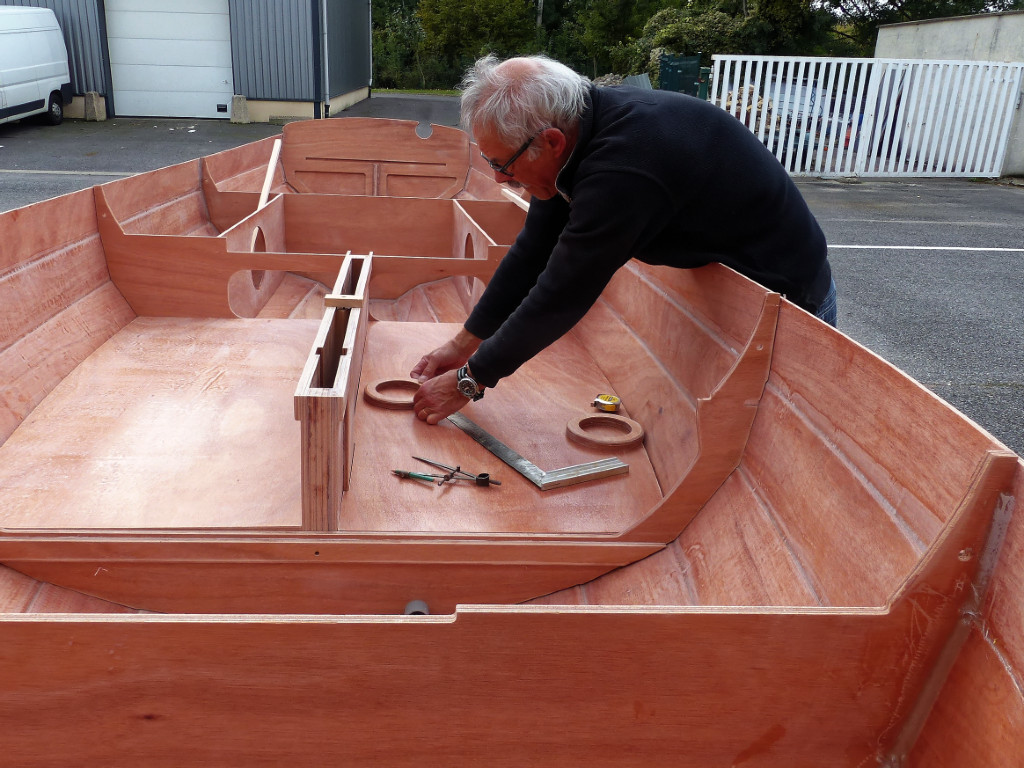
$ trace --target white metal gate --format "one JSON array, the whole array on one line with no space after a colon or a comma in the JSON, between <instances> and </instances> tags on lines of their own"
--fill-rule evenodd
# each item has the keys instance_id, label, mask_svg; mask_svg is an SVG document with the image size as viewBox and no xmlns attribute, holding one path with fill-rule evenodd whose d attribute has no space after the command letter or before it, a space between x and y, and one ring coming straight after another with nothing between
<instances>
[{"instance_id":1,"label":"white metal gate","mask_svg":"<svg viewBox=\"0 0 1024 768\"><path fill-rule=\"evenodd\" d=\"M1013 118L1021 103L1022 63L896 59L861 59L715 55L709 99L739 118L794 175L841 176L942 176L999 177Z\"/></svg>"}]
</instances>

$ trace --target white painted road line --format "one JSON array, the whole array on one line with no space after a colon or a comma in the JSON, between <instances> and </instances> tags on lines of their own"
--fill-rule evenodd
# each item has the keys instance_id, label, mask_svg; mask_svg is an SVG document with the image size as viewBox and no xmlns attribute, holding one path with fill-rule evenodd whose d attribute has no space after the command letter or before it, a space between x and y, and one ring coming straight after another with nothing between
<instances>
[{"instance_id":1,"label":"white painted road line","mask_svg":"<svg viewBox=\"0 0 1024 768\"><path fill-rule=\"evenodd\" d=\"M67 171L45 170L0 169L0 173L19 174L54 175L89 176L120 177L129 177L137 174L133 172L113 172L91 171Z\"/></svg>"},{"instance_id":2,"label":"white painted road line","mask_svg":"<svg viewBox=\"0 0 1024 768\"><path fill-rule=\"evenodd\" d=\"M1024 248L982 247L933 246L887 245L841 245L829 244L828 249L871 250L926 250L949 251L1015 253L1024 253Z\"/></svg>"}]
</instances>

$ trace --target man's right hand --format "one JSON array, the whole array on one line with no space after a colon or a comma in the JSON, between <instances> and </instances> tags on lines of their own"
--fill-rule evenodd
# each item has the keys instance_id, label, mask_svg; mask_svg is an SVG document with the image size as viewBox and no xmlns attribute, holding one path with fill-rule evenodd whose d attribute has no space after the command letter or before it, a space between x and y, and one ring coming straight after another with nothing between
<instances>
[{"instance_id":1,"label":"man's right hand","mask_svg":"<svg viewBox=\"0 0 1024 768\"><path fill-rule=\"evenodd\" d=\"M458 368L465 364L479 346L482 340L462 328L453 339L424 356L420 360L412 370L409 376L422 384L439 375Z\"/></svg>"}]
</instances>

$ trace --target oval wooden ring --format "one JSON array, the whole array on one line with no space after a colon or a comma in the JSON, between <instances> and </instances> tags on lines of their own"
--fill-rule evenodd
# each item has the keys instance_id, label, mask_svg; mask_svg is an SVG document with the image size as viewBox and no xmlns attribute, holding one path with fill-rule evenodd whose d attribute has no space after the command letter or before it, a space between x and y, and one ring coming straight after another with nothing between
<instances>
[{"instance_id":1,"label":"oval wooden ring","mask_svg":"<svg viewBox=\"0 0 1024 768\"><path fill-rule=\"evenodd\" d=\"M407 379L384 379L368 384L364 390L364 396L367 401L381 407L392 409L410 409L414 406L412 396L419 388L419 382ZM397 397L393 395L388 395L382 392L382 388L406 390L410 393L408 397Z\"/></svg>"},{"instance_id":2,"label":"oval wooden ring","mask_svg":"<svg viewBox=\"0 0 1024 768\"><path fill-rule=\"evenodd\" d=\"M622 448L631 447L642 441L644 437L644 429L638 422L623 416L606 413L600 414L584 414L569 420L566 429L568 439L585 446L599 448ZM587 428L598 425L611 426L624 434L620 436L600 436L587 434Z\"/></svg>"}]
</instances>

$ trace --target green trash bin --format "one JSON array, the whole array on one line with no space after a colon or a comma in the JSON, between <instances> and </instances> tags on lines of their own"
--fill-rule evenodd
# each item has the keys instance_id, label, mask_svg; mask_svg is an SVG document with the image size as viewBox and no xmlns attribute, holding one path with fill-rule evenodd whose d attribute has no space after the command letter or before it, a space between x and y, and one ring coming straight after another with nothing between
<instances>
[{"instance_id":1,"label":"green trash bin","mask_svg":"<svg viewBox=\"0 0 1024 768\"><path fill-rule=\"evenodd\" d=\"M700 54L693 56L674 56L666 54L662 54L659 59L659 89L679 92L694 96L698 96L700 73Z\"/></svg>"},{"instance_id":2,"label":"green trash bin","mask_svg":"<svg viewBox=\"0 0 1024 768\"><path fill-rule=\"evenodd\" d=\"M707 100L709 93L709 85L711 73L711 67L701 67L700 71L698 84L697 97L703 100Z\"/></svg>"}]
</instances>

